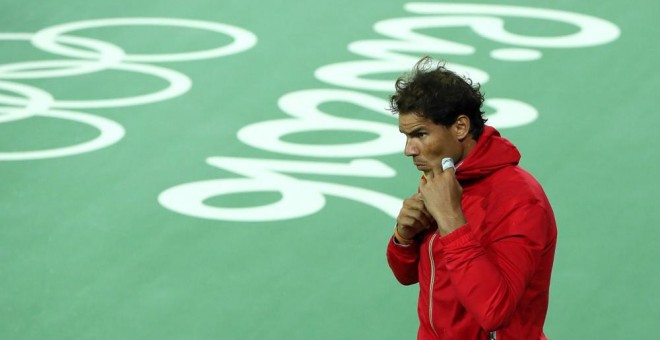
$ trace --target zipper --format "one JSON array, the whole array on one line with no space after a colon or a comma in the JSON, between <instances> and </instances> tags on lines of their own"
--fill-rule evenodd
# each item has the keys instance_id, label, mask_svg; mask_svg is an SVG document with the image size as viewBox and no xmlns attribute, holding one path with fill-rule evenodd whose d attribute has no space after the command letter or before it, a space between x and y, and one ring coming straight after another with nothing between
<instances>
[{"instance_id":1,"label":"zipper","mask_svg":"<svg viewBox=\"0 0 660 340\"><path fill-rule=\"evenodd\" d=\"M437 237L437 233L434 233L429 243L428 250L429 257L431 266L431 274L429 288L429 308L428 313L429 321L432 330L436 337L439 337L433 323L433 290L435 278L435 267L433 255L432 250L433 243L436 237Z\"/></svg>"},{"instance_id":2,"label":"zipper","mask_svg":"<svg viewBox=\"0 0 660 340\"><path fill-rule=\"evenodd\" d=\"M438 334L435 328L433 321L433 291L435 279L435 264L432 250L434 241L438 234L434 233L429 243L428 249L428 253L430 261L431 271L429 287L429 305L428 312L429 322L432 330L436 337L438 337ZM496 331L492 331L488 333L488 340L496 340L497 338Z\"/></svg>"}]
</instances>

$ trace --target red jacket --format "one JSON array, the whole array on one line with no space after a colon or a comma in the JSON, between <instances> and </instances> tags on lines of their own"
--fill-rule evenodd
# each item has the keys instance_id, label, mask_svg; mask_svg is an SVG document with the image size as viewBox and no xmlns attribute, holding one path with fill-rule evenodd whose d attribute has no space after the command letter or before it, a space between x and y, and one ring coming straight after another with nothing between
<instances>
[{"instance_id":1,"label":"red jacket","mask_svg":"<svg viewBox=\"0 0 660 340\"><path fill-rule=\"evenodd\" d=\"M460 340L487 339L490 331L496 331L497 340L523 339L528 340L544 339L543 326L548 305L549 287L557 234L553 211L542 188L532 176L518 165L520 154L514 145L500 136L496 129L487 126L474 149L457 169L456 176L463 189L462 208L468 224L441 238L435 228L417 236L415 242L408 246L397 245L392 238L387 249L388 262L396 278L404 285L420 284L418 308L420 323L417 339L456 339Z\"/></svg>"}]
</instances>

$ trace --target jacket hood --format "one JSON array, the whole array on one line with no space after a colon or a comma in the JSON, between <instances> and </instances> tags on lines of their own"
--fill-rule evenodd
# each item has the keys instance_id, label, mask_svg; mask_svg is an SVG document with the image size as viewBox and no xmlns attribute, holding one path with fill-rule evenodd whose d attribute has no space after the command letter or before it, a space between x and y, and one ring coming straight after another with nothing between
<instances>
[{"instance_id":1,"label":"jacket hood","mask_svg":"<svg viewBox=\"0 0 660 340\"><path fill-rule=\"evenodd\" d=\"M500 136L500 133L494 128L490 126L485 126L482 134L479 138L475 147L462 162L456 171L456 176L459 181L464 180L471 180L486 176L504 167L518 164L520 160L521 156L517 148L508 140Z\"/></svg>"}]
</instances>

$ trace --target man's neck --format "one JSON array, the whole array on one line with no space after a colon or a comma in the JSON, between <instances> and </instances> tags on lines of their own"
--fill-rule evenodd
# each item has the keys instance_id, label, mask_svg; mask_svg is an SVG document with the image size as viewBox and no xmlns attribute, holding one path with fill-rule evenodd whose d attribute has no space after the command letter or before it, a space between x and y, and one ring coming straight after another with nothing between
<instances>
[{"instance_id":1,"label":"man's neck","mask_svg":"<svg viewBox=\"0 0 660 340\"><path fill-rule=\"evenodd\" d=\"M462 158L459 161L459 163L466 159L470 152L476 147L477 143L477 142L474 138L470 136L470 137L466 138L461 142L463 150L462 154Z\"/></svg>"}]
</instances>

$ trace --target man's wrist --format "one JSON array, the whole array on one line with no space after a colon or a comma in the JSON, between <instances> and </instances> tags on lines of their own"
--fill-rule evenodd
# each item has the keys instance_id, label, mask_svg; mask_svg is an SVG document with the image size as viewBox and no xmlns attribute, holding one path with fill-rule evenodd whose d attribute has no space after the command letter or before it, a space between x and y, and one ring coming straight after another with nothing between
<instances>
[{"instance_id":1,"label":"man's wrist","mask_svg":"<svg viewBox=\"0 0 660 340\"><path fill-rule=\"evenodd\" d=\"M409 239L402 236L400 234L398 231L398 224L396 224L394 230L394 239L395 243L397 243L401 245L408 245L412 244L414 240L413 239Z\"/></svg>"},{"instance_id":2,"label":"man's wrist","mask_svg":"<svg viewBox=\"0 0 660 340\"><path fill-rule=\"evenodd\" d=\"M437 222L439 226L438 230L442 237L456 230L466 224L468 223L465 218L462 214L453 218L445 218Z\"/></svg>"}]
</instances>

